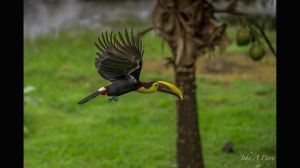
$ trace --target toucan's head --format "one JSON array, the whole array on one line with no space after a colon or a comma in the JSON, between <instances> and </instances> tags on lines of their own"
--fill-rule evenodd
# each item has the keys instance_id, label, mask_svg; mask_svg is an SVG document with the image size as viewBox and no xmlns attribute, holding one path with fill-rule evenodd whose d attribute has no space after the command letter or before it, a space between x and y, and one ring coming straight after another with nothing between
<instances>
[{"instance_id":1,"label":"toucan's head","mask_svg":"<svg viewBox=\"0 0 300 168\"><path fill-rule=\"evenodd\" d=\"M146 82L141 84L141 88L140 86L136 91L140 93L152 93L157 91L174 95L183 100L183 95L179 88L172 84L164 81L155 81L153 82Z\"/></svg>"}]
</instances>

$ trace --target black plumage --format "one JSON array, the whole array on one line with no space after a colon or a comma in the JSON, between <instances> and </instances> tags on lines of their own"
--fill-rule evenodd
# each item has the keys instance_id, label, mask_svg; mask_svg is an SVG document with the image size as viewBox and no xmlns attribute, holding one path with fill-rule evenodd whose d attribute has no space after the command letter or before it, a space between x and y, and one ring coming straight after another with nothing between
<instances>
[{"instance_id":1,"label":"black plumage","mask_svg":"<svg viewBox=\"0 0 300 168\"><path fill-rule=\"evenodd\" d=\"M94 98L99 95L103 93L102 91L96 91L94 92L87 97L83 99L78 103L81 104L82 104L93 98Z\"/></svg>"},{"instance_id":2,"label":"black plumage","mask_svg":"<svg viewBox=\"0 0 300 168\"><path fill-rule=\"evenodd\" d=\"M140 73L142 66L143 48L141 38L138 32L135 36L132 30L130 36L126 28L123 36L119 31L118 35L119 40L113 31L108 36L107 30L104 35L102 32L102 40L98 39L99 44L94 43L101 53L97 52L98 57L96 58L95 65L98 70L98 72L103 78L112 82L112 84L107 87L108 91L108 96L119 96L134 90L140 85L139 79Z\"/></svg>"},{"instance_id":3,"label":"black plumage","mask_svg":"<svg viewBox=\"0 0 300 168\"><path fill-rule=\"evenodd\" d=\"M142 59L144 50L142 44L141 37L138 32L135 36L134 32L128 33L126 28L123 35L119 32L115 33L112 31L109 35L106 30L106 32L101 34L101 36L95 44L99 51L96 53L98 56L95 61L95 65L101 77L111 82L111 85L103 87L101 87L96 91L80 101L79 104L82 104L95 97L99 95L112 96L112 98L108 101L117 101L119 96L130 92L135 91L139 93L153 93L157 91L174 95L183 100L183 95L179 88L172 84L164 81L159 81L141 82L139 78L143 63Z\"/></svg>"}]
</instances>

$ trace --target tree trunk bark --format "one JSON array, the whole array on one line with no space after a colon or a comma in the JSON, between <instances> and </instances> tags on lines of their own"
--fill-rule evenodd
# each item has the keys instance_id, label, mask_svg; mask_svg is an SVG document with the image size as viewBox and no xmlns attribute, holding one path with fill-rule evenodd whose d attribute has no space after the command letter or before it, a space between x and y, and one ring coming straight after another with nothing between
<instances>
[{"instance_id":1,"label":"tree trunk bark","mask_svg":"<svg viewBox=\"0 0 300 168\"><path fill-rule=\"evenodd\" d=\"M185 69L184 71L176 69L175 72L176 83L182 90L184 94L184 101L177 101L177 160L179 168L203 168L204 166L203 160L201 143L200 134L198 126L197 103L196 95L195 72L195 67L194 65L191 67L181 67L178 69Z\"/></svg>"},{"instance_id":2,"label":"tree trunk bark","mask_svg":"<svg viewBox=\"0 0 300 168\"><path fill-rule=\"evenodd\" d=\"M198 121L196 90L195 65L196 59L195 61L196 56L194 46L190 39L189 35L184 35L183 42L179 44L176 54L176 58L181 62L174 67L176 84L183 92L184 96L183 100L177 100L177 160L178 168L204 168L204 164L203 160L201 142Z\"/></svg>"}]
</instances>

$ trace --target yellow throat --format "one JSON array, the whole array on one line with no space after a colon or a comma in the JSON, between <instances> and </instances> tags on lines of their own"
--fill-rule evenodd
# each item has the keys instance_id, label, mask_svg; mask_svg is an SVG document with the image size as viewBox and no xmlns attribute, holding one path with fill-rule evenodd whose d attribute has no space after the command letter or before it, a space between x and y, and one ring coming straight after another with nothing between
<instances>
[{"instance_id":1,"label":"yellow throat","mask_svg":"<svg viewBox=\"0 0 300 168\"><path fill-rule=\"evenodd\" d=\"M136 91L140 93L152 93L156 91L157 91L158 86L159 86L158 82L156 82L152 84L151 87L147 88L146 88L143 86L137 89Z\"/></svg>"}]
</instances>

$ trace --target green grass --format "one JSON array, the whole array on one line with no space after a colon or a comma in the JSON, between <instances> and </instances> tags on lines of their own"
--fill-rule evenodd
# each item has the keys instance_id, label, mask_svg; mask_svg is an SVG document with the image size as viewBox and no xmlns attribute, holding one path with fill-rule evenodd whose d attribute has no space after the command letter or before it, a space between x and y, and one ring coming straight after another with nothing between
<instances>
[{"instance_id":1,"label":"green grass","mask_svg":"<svg viewBox=\"0 0 300 168\"><path fill-rule=\"evenodd\" d=\"M28 131L24 139L24 157L25 167L35 168L95 167L102 168L159 168L176 167L176 120L175 97L157 93L149 95L141 95L137 93L132 93L121 96L118 102L109 103L106 97L98 97L83 105L78 105L77 102L99 87L109 84L98 75L94 65L96 48L93 44L99 32L90 31L81 33L63 32L56 37L42 36L32 40L25 39L24 60L25 87L31 85L35 87L36 91L29 93L30 97L38 99L37 103L33 104L27 103L24 108L24 122ZM271 83L264 83L256 81L243 79L227 80L222 78L204 77L199 74L197 82L198 86L197 90L199 115L199 123L201 131L204 159L207 168L232 168L275 167L275 161L241 161L241 155L251 155L255 154L275 156L276 102L276 86ZM170 54L166 44L164 52L159 48L161 40L150 33L144 37L145 51L145 60L160 59ZM155 78L159 78L172 82L174 78L166 73L159 73L142 71L141 79L146 81ZM221 149L225 141L232 141L235 152L231 154L222 153Z\"/></svg>"}]
</instances>

